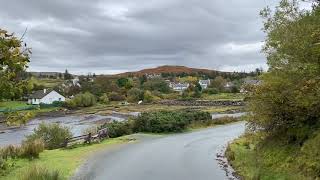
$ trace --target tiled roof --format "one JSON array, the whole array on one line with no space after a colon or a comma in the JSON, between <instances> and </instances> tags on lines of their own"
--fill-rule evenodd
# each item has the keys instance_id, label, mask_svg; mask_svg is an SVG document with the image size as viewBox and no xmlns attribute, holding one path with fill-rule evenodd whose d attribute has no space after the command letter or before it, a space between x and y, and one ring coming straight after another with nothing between
<instances>
[{"instance_id":1,"label":"tiled roof","mask_svg":"<svg viewBox=\"0 0 320 180\"><path fill-rule=\"evenodd\" d=\"M29 95L29 98L37 99L41 99L51 92L53 91L51 90L45 90L47 91L41 90L37 90L39 91L36 91Z\"/></svg>"}]
</instances>

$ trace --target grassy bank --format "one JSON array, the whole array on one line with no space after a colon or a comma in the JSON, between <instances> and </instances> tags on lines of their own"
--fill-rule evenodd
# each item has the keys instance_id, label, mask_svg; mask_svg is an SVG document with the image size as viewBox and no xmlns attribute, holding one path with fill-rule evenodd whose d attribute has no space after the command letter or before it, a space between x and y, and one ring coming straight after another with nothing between
<instances>
[{"instance_id":1,"label":"grassy bank","mask_svg":"<svg viewBox=\"0 0 320 180\"><path fill-rule=\"evenodd\" d=\"M0 176L0 179L7 180L15 180L20 179L21 174L29 168L35 166L33 165L37 165L40 167L44 167L51 170L55 170L59 171L61 175L64 179L68 179L73 174L77 167L79 167L89 155L100 150L111 147L115 145L128 142L128 137L122 137L118 138L106 140L101 143L97 144L89 145L84 145L76 148L70 149L65 149L47 150L41 153L39 159L32 160L24 159L19 159L11 160L14 166L10 168L5 176Z\"/></svg>"},{"instance_id":2,"label":"grassy bank","mask_svg":"<svg viewBox=\"0 0 320 180\"><path fill-rule=\"evenodd\" d=\"M258 135L246 135L231 143L227 150L226 155L230 163L243 179L254 180L279 180L277 179L286 180L304 180L319 179L319 157L320 159L319 150L319 136L310 139L305 142L304 145L292 144L285 143L279 140L271 139L266 139L262 140Z\"/></svg>"}]
</instances>

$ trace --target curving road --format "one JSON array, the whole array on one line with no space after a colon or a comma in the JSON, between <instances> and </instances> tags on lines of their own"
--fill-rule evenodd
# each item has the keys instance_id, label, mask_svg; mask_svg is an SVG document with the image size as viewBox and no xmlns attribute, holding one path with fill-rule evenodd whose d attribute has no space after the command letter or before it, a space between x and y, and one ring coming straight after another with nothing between
<instances>
[{"instance_id":1,"label":"curving road","mask_svg":"<svg viewBox=\"0 0 320 180\"><path fill-rule=\"evenodd\" d=\"M150 136L138 135L141 140L137 143L133 143L99 153L93 157L84 165L79 169L73 179L92 180L219 180L227 179L226 174L218 165L216 159L216 152L222 148L227 142L237 137L244 132L245 126L243 122L232 124L198 131L194 132L154 138L150 138Z\"/></svg>"}]
</instances>

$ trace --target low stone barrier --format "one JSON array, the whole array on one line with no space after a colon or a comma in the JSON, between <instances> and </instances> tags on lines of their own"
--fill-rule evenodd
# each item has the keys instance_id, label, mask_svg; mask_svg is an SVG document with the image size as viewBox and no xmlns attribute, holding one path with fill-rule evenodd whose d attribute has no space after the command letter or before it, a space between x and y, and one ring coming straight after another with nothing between
<instances>
[{"instance_id":1,"label":"low stone barrier","mask_svg":"<svg viewBox=\"0 0 320 180\"><path fill-rule=\"evenodd\" d=\"M159 101L158 104L166 105L179 106L243 106L245 105L244 101L220 101L202 100L161 100L163 101Z\"/></svg>"}]
</instances>

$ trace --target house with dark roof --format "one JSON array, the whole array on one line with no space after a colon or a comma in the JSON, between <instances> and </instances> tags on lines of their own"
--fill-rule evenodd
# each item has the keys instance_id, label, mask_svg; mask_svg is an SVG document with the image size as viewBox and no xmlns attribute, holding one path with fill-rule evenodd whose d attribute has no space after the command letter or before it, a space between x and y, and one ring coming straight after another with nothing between
<instances>
[{"instance_id":1,"label":"house with dark roof","mask_svg":"<svg viewBox=\"0 0 320 180\"><path fill-rule=\"evenodd\" d=\"M40 90L36 91L29 95L28 100L28 104L38 105L39 104L51 104L56 101L63 102L65 101L65 97L60 94L57 92L53 90L49 90L45 89L44 90Z\"/></svg>"}]
</instances>

